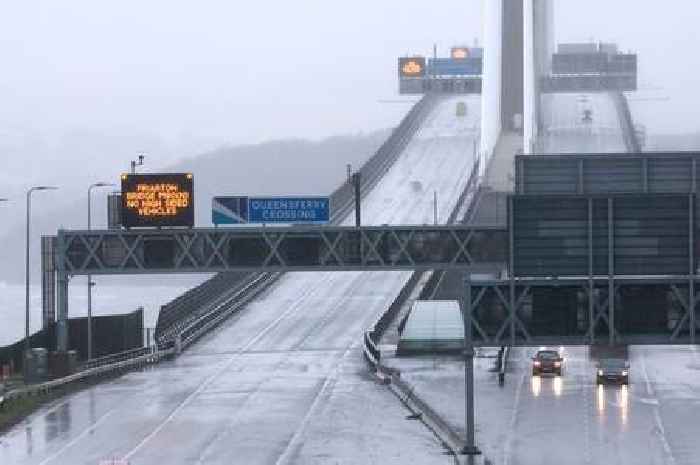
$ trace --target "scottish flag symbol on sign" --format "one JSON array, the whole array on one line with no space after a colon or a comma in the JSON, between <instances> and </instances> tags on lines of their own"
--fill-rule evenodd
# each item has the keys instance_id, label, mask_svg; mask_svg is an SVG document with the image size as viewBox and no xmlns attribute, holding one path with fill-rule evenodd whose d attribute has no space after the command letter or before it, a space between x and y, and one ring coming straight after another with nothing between
<instances>
[{"instance_id":1,"label":"scottish flag symbol on sign","mask_svg":"<svg viewBox=\"0 0 700 465\"><path fill-rule=\"evenodd\" d=\"M214 197L212 203L212 223L216 225L229 224L241 224L248 223L248 196L229 196L227 197Z\"/></svg>"}]
</instances>

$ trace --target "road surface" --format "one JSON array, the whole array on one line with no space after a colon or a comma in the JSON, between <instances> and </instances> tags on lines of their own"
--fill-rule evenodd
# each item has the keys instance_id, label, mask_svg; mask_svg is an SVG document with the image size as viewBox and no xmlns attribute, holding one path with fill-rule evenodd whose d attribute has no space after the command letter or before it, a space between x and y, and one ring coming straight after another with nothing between
<instances>
[{"instance_id":1,"label":"road surface","mask_svg":"<svg viewBox=\"0 0 700 465\"><path fill-rule=\"evenodd\" d=\"M609 94L603 93L588 94L570 93L562 94L543 94L541 99L543 128L538 153L587 153L610 152L625 152L626 148L622 131L614 102ZM583 118L588 111L591 119Z\"/></svg>"}]
</instances>

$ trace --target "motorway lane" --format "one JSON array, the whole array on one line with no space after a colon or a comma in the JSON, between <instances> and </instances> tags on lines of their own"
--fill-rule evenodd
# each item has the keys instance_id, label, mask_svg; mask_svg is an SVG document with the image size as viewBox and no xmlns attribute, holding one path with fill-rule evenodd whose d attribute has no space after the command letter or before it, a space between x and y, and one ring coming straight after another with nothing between
<instances>
[{"instance_id":1,"label":"motorway lane","mask_svg":"<svg viewBox=\"0 0 700 465\"><path fill-rule=\"evenodd\" d=\"M178 359L84 390L39 411L0 439L0 462L16 464L93 464L110 457L125 459L131 464L177 463L240 463L244 464L291 463L370 463L380 455L385 463L403 463L408 456L425 463L446 463L433 437L415 423L403 420L404 413L389 393L367 381L359 346L363 330L384 310L410 275L405 273L299 273L287 275L246 309ZM469 117L455 118L456 97L440 104L386 176L364 200L363 216L366 224L433 223L433 191L437 191L443 218L447 216L470 174L472 144L478 133L479 100L468 98Z\"/></svg>"},{"instance_id":2,"label":"motorway lane","mask_svg":"<svg viewBox=\"0 0 700 465\"><path fill-rule=\"evenodd\" d=\"M603 464L628 465L697 465L700 454L696 425L700 412L700 368L697 351L691 347L637 346L630 348L630 387L614 385L597 386L595 381L596 361L590 357L586 347L566 348L565 374L561 377L530 377L530 356L537 348L516 350L514 356L518 359L513 382L522 383L519 397L515 402L515 420L504 443L502 463L510 465L548 464L587 465Z\"/></svg>"},{"instance_id":3,"label":"motorway lane","mask_svg":"<svg viewBox=\"0 0 700 465\"><path fill-rule=\"evenodd\" d=\"M537 152L546 153L576 153L625 152L626 148L615 105L609 94L603 93L582 94L576 93L564 93L560 94L543 94L541 98L543 128L540 135L540 148ZM584 120L584 111L590 111L591 121Z\"/></svg>"}]
</instances>

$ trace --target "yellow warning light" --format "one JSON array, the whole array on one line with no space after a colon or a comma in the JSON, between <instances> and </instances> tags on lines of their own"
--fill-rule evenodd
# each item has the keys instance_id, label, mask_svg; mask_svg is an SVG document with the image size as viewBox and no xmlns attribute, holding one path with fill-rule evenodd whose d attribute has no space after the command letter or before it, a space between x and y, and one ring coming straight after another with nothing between
<instances>
[{"instance_id":1,"label":"yellow warning light","mask_svg":"<svg viewBox=\"0 0 700 465\"><path fill-rule=\"evenodd\" d=\"M126 174L122 174L121 177L122 180L126 180L128 177L128 175Z\"/></svg>"},{"instance_id":2,"label":"yellow warning light","mask_svg":"<svg viewBox=\"0 0 700 465\"><path fill-rule=\"evenodd\" d=\"M192 178L193 180L193 175L191 173L187 173L186 176L186 178L191 180Z\"/></svg>"},{"instance_id":3,"label":"yellow warning light","mask_svg":"<svg viewBox=\"0 0 700 465\"><path fill-rule=\"evenodd\" d=\"M465 59L469 57L469 51L467 48L461 47L456 47L452 49L452 51L451 55L453 59Z\"/></svg>"},{"instance_id":4,"label":"yellow warning light","mask_svg":"<svg viewBox=\"0 0 700 465\"><path fill-rule=\"evenodd\" d=\"M414 75L421 74L423 69L420 63L412 60L404 63L402 70L404 75Z\"/></svg>"}]
</instances>

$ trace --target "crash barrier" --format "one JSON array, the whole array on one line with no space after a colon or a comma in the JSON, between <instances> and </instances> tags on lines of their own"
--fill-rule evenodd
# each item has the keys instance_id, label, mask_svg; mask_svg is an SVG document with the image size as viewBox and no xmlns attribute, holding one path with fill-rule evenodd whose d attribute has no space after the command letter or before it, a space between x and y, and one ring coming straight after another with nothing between
<instances>
[{"instance_id":1,"label":"crash barrier","mask_svg":"<svg viewBox=\"0 0 700 465\"><path fill-rule=\"evenodd\" d=\"M498 375L499 384L502 388L505 384L505 375L507 368L508 359L510 351L510 346L501 346L501 347L498 353L497 361Z\"/></svg>"},{"instance_id":2,"label":"crash barrier","mask_svg":"<svg viewBox=\"0 0 700 465\"><path fill-rule=\"evenodd\" d=\"M127 314L119 315L92 316L93 334L93 351L96 356L122 352L128 350L141 348L143 344L143 308L139 308ZM68 325L70 346L77 351L79 360L86 360L87 350L87 318L81 317L79 318L71 318ZM25 340L23 339L13 344L0 348L0 366L10 366L15 371L23 371ZM56 350L56 324L54 323L30 336L29 346L44 348L51 352Z\"/></svg>"},{"instance_id":3,"label":"crash barrier","mask_svg":"<svg viewBox=\"0 0 700 465\"><path fill-rule=\"evenodd\" d=\"M112 360L103 364L95 364L91 367L65 377L60 378L42 383L36 384L13 390L5 393L1 406L5 407L12 402L22 398L40 395L46 395L57 389L66 387L67 385L103 375L113 375L118 373L158 362L162 359L172 355L173 349L160 350L154 347L149 350L144 349L141 351L129 351L120 357L115 355Z\"/></svg>"},{"instance_id":4,"label":"crash barrier","mask_svg":"<svg viewBox=\"0 0 700 465\"><path fill-rule=\"evenodd\" d=\"M611 95L614 102L622 130L625 144L627 151L633 153L640 153L642 149L640 142L638 139L630 109L628 100L622 92L612 92Z\"/></svg>"},{"instance_id":5,"label":"crash barrier","mask_svg":"<svg viewBox=\"0 0 700 465\"><path fill-rule=\"evenodd\" d=\"M162 344L172 341L172 335L178 333L181 327L209 312L221 307L221 302L231 302L231 294L236 295L238 287L246 287L255 282L264 282L266 287L272 284L266 275L255 273L220 273L186 293L189 297L182 296L161 308L156 329L156 339ZM427 95L418 101L377 151L359 170L361 182L360 193L361 199L370 191L391 167L429 114L441 98L434 95ZM348 179L331 194L331 203L334 209L331 220L332 224L339 224L354 208L354 184ZM194 309L200 309L193 315ZM218 283L225 283L221 288Z\"/></svg>"},{"instance_id":6,"label":"crash barrier","mask_svg":"<svg viewBox=\"0 0 700 465\"><path fill-rule=\"evenodd\" d=\"M414 388L406 381L402 379L399 372L395 370L382 370L383 375L389 378L389 387L392 391L409 410L412 414L411 417L418 419L428 428L450 453L456 459L461 453L463 444L463 440L455 430L423 399L416 393Z\"/></svg>"},{"instance_id":7,"label":"crash barrier","mask_svg":"<svg viewBox=\"0 0 700 465\"><path fill-rule=\"evenodd\" d=\"M190 289L170 302L162 306L159 312L155 335L156 339L160 338L166 332L179 324L185 323L184 319L188 317L194 309L201 309L218 297L223 295L226 291L241 285L244 280L250 276L249 273L237 272L224 272L216 275L202 284Z\"/></svg>"}]
</instances>

